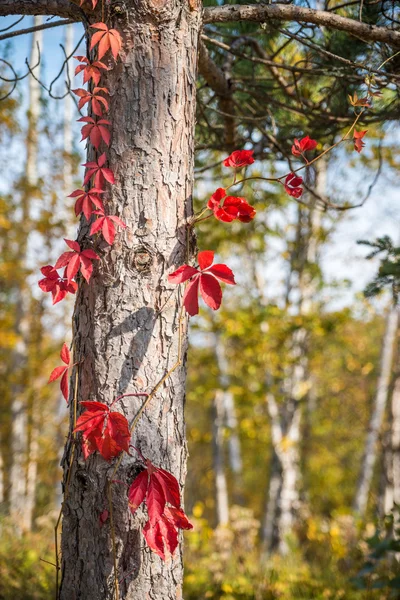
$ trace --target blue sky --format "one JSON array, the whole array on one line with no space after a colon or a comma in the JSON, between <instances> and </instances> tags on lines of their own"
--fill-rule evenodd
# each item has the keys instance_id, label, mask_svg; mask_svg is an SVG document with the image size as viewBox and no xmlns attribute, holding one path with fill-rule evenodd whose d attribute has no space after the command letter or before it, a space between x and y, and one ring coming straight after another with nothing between
<instances>
[{"instance_id":1,"label":"blue sky","mask_svg":"<svg viewBox=\"0 0 400 600\"><path fill-rule=\"evenodd\" d=\"M370 280L377 268L377 262L368 262L363 258L367 253L366 249L356 244L357 240L361 238L373 239L381 235L388 234L396 240L400 239L400 195L398 191L399 178L384 165L380 180L366 204L361 208L347 213L341 221L334 236L323 252L322 263L327 280L347 279L352 283L348 290L342 290L332 305L337 306L351 302L355 293L359 293ZM343 154L336 163L329 176L331 186L335 187L340 196L357 203L359 186L366 188L373 178L373 174L360 169L349 170L346 166L346 162L349 158ZM43 79L48 84L59 70L63 59L63 52L59 45L64 43L65 28L61 27L44 31L43 65ZM25 59L29 56L31 40L29 35L14 38L11 42L10 56L18 73L26 72ZM58 119L62 113L62 102L50 101L48 107L49 111L54 113L54 118ZM0 29L5 28L17 19L13 17L2 17L0 21ZM77 23L74 27L75 45L83 33L83 27ZM33 18L27 16L16 28L25 28L32 26ZM18 147L15 151L13 160L18 168L22 148ZM399 139L398 126L392 126L391 139ZM2 41L0 45L0 56L4 56L5 49L10 42ZM3 174L0 184L2 188L8 183ZM26 86L26 80L20 84L22 91ZM58 91L64 87L61 77ZM21 113L21 121L25 117ZM23 168L22 160L19 168Z\"/></svg>"}]
</instances>

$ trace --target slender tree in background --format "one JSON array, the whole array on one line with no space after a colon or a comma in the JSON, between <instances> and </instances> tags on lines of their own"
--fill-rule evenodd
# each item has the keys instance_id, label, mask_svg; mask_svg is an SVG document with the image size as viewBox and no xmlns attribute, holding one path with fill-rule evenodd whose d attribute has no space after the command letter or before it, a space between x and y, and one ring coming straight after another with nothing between
<instances>
[{"instance_id":1,"label":"slender tree in background","mask_svg":"<svg viewBox=\"0 0 400 600\"><path fill-rule=\"evenodd\" d=\"M85 11L74 2L45 0L0 0L0 14L51 14L83 22L88 36L99 21L110 46L122 36L122 50L112 69L103 74L102 83L110 92L109 119L113 126L111 143L107 156L117 183L108 189L107 205L114 215L121 216L128 227L112 247L101 243L95 249L101 254L89 286L80 280L73 319L74 366L70 396L72 425L76 401L95 400L110 405L117 396L130 393L154 393L134 431L132 444L155 464L175 474L183 490L186 468L186 447L184 431L185 359L187 319L182 317L180 296L166 279L169 272L193 259L194 241L188 229L192 215L192 204L198 40L216 47L215 55L200 48L198 68L208 87L204 87L200 96L199 149L225 150L227 143L253 144L257 159L275 154L284 161L289 155L294 126L285 116L292 112L301 116L296 123L299 131L313 124L326 143L355 121L344 94L363 83L370 67L358 67L352 59L372 60L380 74L396 86L396 74L378 69L384 57L400 44L400 33L391 27L395 23L373 8L366 7L368 22L330 12L292 5L214 6L202 10L200 3L177 0L162 5L151 0L84 4ZM119 595L128 600L181 598L182 552L176 552L171 560L165 563L147 551L139 531L144 522L142 510L129 514L125 485L108 487L114 469L96 454L86 463L71 434L65 447L61 578L59 596L63 600L74 598L107 600ZM282 49L275 47L281 38L275 22L309 23L313 41L305 67L293 67ZM350 60L329 51L329 40L320 35L321 28L353 34L366 42L377 42L378 51L360 41ZM326 62L332 67L328 71L329 83L309 100L298 93L297 81L287 80L276 71L282 68L290 77L300 69L309 78L326 73ZM233 57L251 52L251 62L260 68L270 67L271 76L261 86L250 84L241 88L249 74L236 73ZM119 466L118 481L129 483L141 468L136 457L126 455ZM293 476L296 458L287 472L285 501L281 511L285 531L290 524L288 498L294 493ZM231 48L218 33L213 40L204 31L203 24L211 35L217 23L233 23L234 41ZM141 408L138 397L120 400L120 408L131 423ZM82 247L91 248L88 223L82 219L77 240ZM110 523L102 528L99 516L108 508L107 492L112 488ZM309 36L294 35L290 27L286 31L296 47L309 46ZM299 364L300 374L294 369L290 391L285 392L293 399L293 384L304 382L304 366ZM374 113L373 120L398 118L397 108ZM271 38L253 22L267 24L273 31ZM223 124L207 115L208 107L217 115L222 112ZM331 61L340 63L343 70L333 72ZM100 157L90 150L88 160L92 162ZM277 115L268 107L271 94ZM226 58L225 76L220 58ZM276 131L276 116L283 125ZM294 361L303 358L294 352ZM256 37L263 33L262 44Z\"/></svg>"},{"instance_id":2,"label":"slender tree in background","mask_svg":"<svg viewBox=\"0 0 400 600\"><path fill-rule=\"evenodd\" d=\"M399 315L397 306L393 306L388 312L382 347L380 371L372 412L369 428L365 444L364 454L356 493L354 503L354 509L357 515L364 517L366 511L373 473L378 451L377 444L381 430L387 403L392 374L394 350L395 342L398 330ZM396 406L394 406L394 414L396 414ZM395 391L392 396L395 398Z\"/></svg>"}]
</instances>

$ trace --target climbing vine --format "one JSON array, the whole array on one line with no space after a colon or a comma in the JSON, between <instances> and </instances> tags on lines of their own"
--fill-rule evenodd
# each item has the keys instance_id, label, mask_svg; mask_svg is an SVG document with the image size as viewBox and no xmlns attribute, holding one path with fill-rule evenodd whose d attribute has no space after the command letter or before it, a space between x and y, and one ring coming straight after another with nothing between
<instances>
[{"instance_id":1,"label":"climbing vine","mask_svg":"<svg viewBox=\"0 0 400 600\"><path fill-rule=\"evenodd\" d=\"M70 433L73 442L69 465L71 466L75 451L75 440L79 435L84 460L96 452L109 462L115 460L114 468L108 483L108 508L98 512L101 525L109 521L112 534L114 566L115 596L119 598L111 486L123 484L116 477L124 453L137 455L143 468L127 487L127 504L133 515L140 505L146 508L147 519L142 531L148 547L165 561L178 547L179 529L191 529L192 525L183 511L178 481L171 473L153 464L131 443L132 433L148 404L163 384L182 363L182 331L185 314L193 316L199 313L199 295L207 306L214 310L219 310L222 300L221 284L236 285L233 271L225 264L214 264L214 251L203 250L198 253L196 264L184 264L168 275L168 283L176 286L185 285L179 317L177 361L149 393L123 395L111 400L109 404L91 400L80 401L82 412L78 410L77 393L79 377L79 362L75 360L74 341L70 347L74 352L74 359L65 343L60 354L63 365L55 368L50 375L49 382L60 379L60 387L65 400L73 403L73 421ZM88 108L89 114L78 119L82 124L82 138L93 150L93 159L84 164L85 172L82 187L71 192L70 197L75 200L74 213L88 224L89 232L84 241L64 239L68 249L60 255L55 264L42 267L43 278L39 282L40 289L52 295L53 304L60 302L69 294L76 294L80 286L89 285L97 261L101 259L98 253L99 240L112 246L117 235L127 227L121 216L108 213L107 186L115 185L115 177L108 155L112 132L112 122L108 119L110 90L101 85L103 74L113 68L123 47L121 33L104 23L104 2L102 8L102 21L90 25L89 56L75 56L78 63L74 75L82 75L84 87L72 90L78 99L78 109ZM263 180L283 186L286 193L300 202L303 194L303 179L300 173L340 144L352 139L356 152L362 152L367 131L355 129L363 113L372 106L373 97L380 93L375 91L373 77L367 77L365 97L348 96L355 113L352 125L339 141L315 155L319 143L308 136L293 141L292 158L303 162L280 177L270 178L251 175L238 179L238 173L254 163L253 150L235 150L223 162L224 167L233 171L233 178L223 187L218 187L202 210L185 224L188 231L203 220L213 218L226 224L237 220L249 224L256 216L256 211L245 198L228 194L229 190L250 181ZM131 423L117 410L120 399L130 396L144 397L141 407ZM60 566L58 547L58 531L61 513L55 529L56 552L57 590ZM74 385L71 395L68 384L71 369L75 369ZM63 492L67 498L71 469L69 469ZM90 7L95 10L99 0L90 0Z\"/></svg>"}]
</instances>

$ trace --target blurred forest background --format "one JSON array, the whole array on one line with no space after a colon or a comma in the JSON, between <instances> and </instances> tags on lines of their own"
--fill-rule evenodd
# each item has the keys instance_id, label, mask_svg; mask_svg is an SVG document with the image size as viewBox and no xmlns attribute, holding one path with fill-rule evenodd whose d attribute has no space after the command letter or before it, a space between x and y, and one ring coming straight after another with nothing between
<instances>
[{"instance_id":1,"label":"blurred forest background","mask_svg":"<svg viewBox=\"0 0 400 600\"><path fill-rule=\"evenodd\" d=\"M400 392L398 312L389 293L368 300L361 291L373 278L380 260L365 261L368 249L356 245L359 237L395 236L399 226L398 132L394 115L387 125L369 125L368 147L360 157L347 148L321 162L309 175L309 186L343 204L357 204L379 169L380 178L365 206L349 211L323 210L311 197L307 208L266 182L246 187L241 194L257 208L257 218L249 224L204 221L199 228L199 247L215 248L237 275L238 287L225 291L223 308L215 315L203 307L198 318L192 319L186 416L190 458L184 504L196 527L185 538L185 599L292 600L298 599L343 600L400 598L400 579L397 507L400 502ZM84 158L74 120L77 110L71 95L65 93L65 79L73 79L73 65L67 65L49 93L37 80L49 82L63 62L62 42L66 55L78 54L79 29L71 26L2 43L2 58L13 64L20 77L28 73L23 61L26 55L37 77L24 77L11 96L8 63L0 62L0 152L2 167L0 186L0 408L0 600L43 600L54 596L54 525L61 505L60 463L67 426L67 408L56 383L47 384L50 371L60 363L59 353L68 328L72 305L67 302L53 308L37 287L40 266L51 263L58 254L60 241L73 230L73 199L65 197L80 183L79 170ZM325 121L315 122L282 104L254 103L243 97L248 107L240 127L241 148L251 138L258 159L249 171L258 175L282 170L278 151L265 151L257 127L256 108L280 124L274 135L290 148L293 138L308 134L319 141L319 150L339 133ZM196 206L198 211L228 176L220 161L228 154L220 140L224 115L204 81L199 79L198 148ZM268 84L277 74L260 63L240 64L235 76L260 82L259 93L268 98ZM305 59L306 49L297 43L285 44L281 32L268 38L269 52L279 52L288 65ZM304 83L301 91L310 103L322 89L330 93L328 76L322 73L317 86ZM345 56L356 59L357 43L332 40ZM345 82L337 102L339 114L348 101ZM385 102L396 102L396 87L384 89Z\"/></svg>"}]
</instances>

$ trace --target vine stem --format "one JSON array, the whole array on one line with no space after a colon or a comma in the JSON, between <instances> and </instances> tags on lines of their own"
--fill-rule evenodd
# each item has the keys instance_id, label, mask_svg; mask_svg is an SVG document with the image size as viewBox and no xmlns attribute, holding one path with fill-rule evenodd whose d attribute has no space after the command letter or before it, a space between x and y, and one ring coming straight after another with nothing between
<instances>
[{"instance_id":1,"label":"vine stem","mask_svg":"<svg viewBox=\"0 0 400 600\"><path fill-rule=\"evenodd\" d=\"M76 426L77 414L77 400L78 388L79 366L79 361L74 364L76 364L73 405L73 418L72 441L72 445L71 454L68 467L68 473L65 488L64 497L56 523L54 530L55 542L55 556L56 578L56 585L55 600L58 600L59 596L59 574L61 569L60 564L58 541L58 533L63 511L64 505L67 498L70 481L71 478L72 464L75 452L75 442L76 434L74 430ZM74 351L74 359L75 357L75 349Z\"/></svg>"},{"instance_id":2,"label":"vine stem","mask_svg":"<svg viewBox=\"0 0 400 600\"><path fill-rule=\"evenodd\" d=\"M238 181L235 181L226 188L225 189L227 190L232 187L243 183L247 181L254 180L263 180L265 181L282 183L282 179L286 178L290 173L296 173L310 166L319 160L328 153L338 146L348 138L351 133L354 129L357 123L364 112L365 109L362 109L356 116L354 121L349 129L342 138L332 145L326 149L320 154L316 157L310 161L294 170L287 173L278 178L269 178L258 176L252 176L244 178Z\"/></svg>"}]
</instances>

